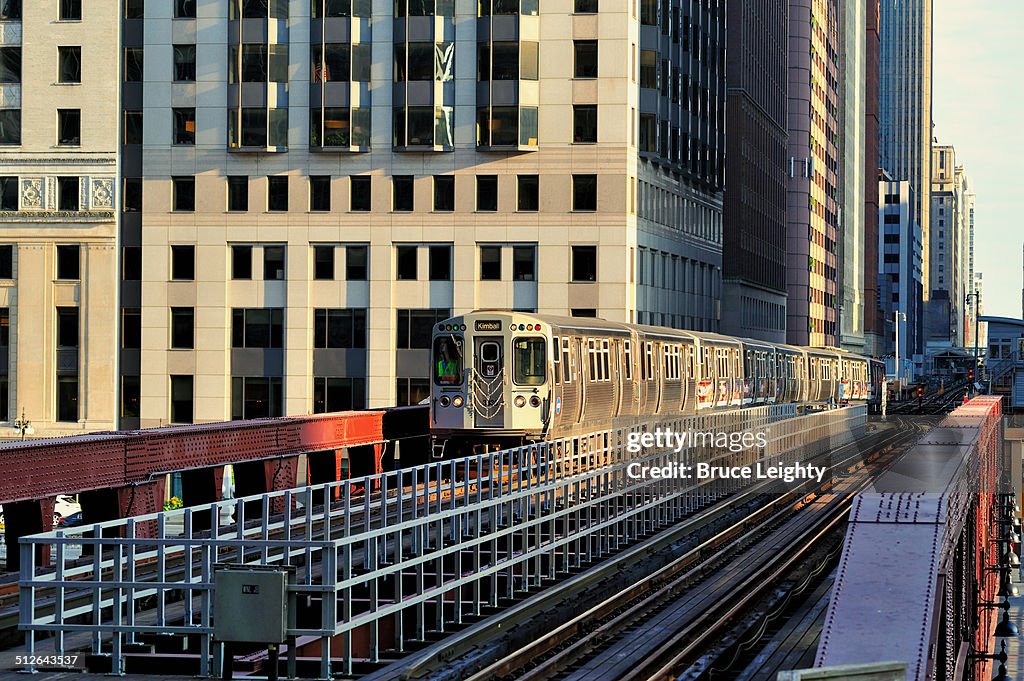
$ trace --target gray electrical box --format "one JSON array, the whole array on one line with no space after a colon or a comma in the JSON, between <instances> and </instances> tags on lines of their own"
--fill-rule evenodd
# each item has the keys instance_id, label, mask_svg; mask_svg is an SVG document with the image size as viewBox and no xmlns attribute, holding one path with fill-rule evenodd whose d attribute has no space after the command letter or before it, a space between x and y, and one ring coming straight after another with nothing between
<instances>
[{"instance_id":1,"label":"gray electrical box","mask_svg":"<svg viewBox=\"0 0 1024 681\"><path fill-rule=\"evenodd\" d=\"M279 567L271 566L241 566L217 565L215 569L214 620L214 638L222 642L280 643L285 641L287 630L287 593L288 573Z\"/></svg>"}]
</instances>

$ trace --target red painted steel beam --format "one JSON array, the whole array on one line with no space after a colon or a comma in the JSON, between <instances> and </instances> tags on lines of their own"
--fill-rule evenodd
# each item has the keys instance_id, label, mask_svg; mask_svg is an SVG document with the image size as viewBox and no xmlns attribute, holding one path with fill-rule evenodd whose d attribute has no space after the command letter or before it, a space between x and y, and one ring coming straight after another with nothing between
<instances>
[{"instance_id":1,"label":"red painted steel beam","mask_svg":"<svg viewBox=\"0 0 1024 681\"><path fill-rule=\"evenodd\" d=\"M101 489L118 488L172 472L292 456L304 453L380 443L384 441L383 426L384 411L360 411L297 417L288 417L119 432L111 432L42 440L17 441L0 444L0 504Z\"/></svg>"}]
</instances>

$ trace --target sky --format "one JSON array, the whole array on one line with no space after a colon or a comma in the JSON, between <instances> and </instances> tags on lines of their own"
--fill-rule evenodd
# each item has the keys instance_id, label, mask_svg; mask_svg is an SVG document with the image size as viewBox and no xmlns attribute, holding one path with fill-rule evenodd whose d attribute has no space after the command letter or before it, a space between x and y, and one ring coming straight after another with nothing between
<instances>
[{"instance_id":1,"label":"sky","mask_svg":"<svg viewBox=\"0 0 1024 681\"><path fill-rule=\"evenodd\" d=\"M1022 245L1024 238L1024 75L1024 2L1013 0L933 0L933 111L934 133L940 143L955 145L958 164L963 164L976 194L975 219L975 270L983 273L982 303L985 314L1022 318Z\"/></svg>"}]
</instances>

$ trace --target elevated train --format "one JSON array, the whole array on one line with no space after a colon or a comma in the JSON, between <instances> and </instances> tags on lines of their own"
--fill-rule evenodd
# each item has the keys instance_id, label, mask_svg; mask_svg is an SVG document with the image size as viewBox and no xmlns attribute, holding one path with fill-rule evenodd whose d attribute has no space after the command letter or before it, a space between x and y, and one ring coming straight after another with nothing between
<instances>
[{"instance_id":1,"label":"elevated train","mask_svg":"<svg viewBox=\"0 0 1024 681\"><path fill-rule=\"evenodd\" d=\"M484 448L507 447L565 437L657 416L683 416L780 403L800 403L808 406L865 402L871 407L879 404L884 365L879 361L834 348L806 348L714 334L593 319L561 317L499 310L480 310L436 324L432 333L430 419L434 458L468 454Z\"/></svg>"}]
</instances>

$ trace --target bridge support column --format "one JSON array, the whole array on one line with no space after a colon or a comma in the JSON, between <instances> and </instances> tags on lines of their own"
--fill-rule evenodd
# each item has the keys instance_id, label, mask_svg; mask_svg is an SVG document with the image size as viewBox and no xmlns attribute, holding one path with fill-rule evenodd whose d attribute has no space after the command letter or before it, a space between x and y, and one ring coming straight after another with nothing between
<instances>
[{"instance_id":1,"label":"bridge support column","mask_svg":"<svg viewBox=\"0 0 1024 681\"><path fill-rule=\"evenodd\" d=\"M340 481L348 477L345 468L345 449L337 449L308 453L307 458L307 481L309 485L314 486ZM314 495L314 504L324 504L321 493L317 492ZM340 489L336 489L334 493L334 501L338 498Z\"/></svg>"},{"instance_id":2,"label":"bridge support column","mask_svg":"<svg viewBox=\"0 0 1024 681\"><path fill-rule=\"evenodd\" d=\"M7 552L6 569L11 572L20 570L20 549L18 541L20 537L51 530L53 521L54 498L48 498L39 500L4 504L3 508L5 528L4 537ZM47 566L50 561L50 546L36 547L36 566Z\"/></svg>"},{"instance_id":3,"label":"bridge support column","mask_svg":"<svg viewBox=\"0 0 1024 681\"><path fill-rule=\"evenodd\" d=\"M235 476L235 494L238 498L294 488L297 484L298 456L287 456L268 460L241 463L234 466ZM261 505L257 502L252 502L246 506L246 518L258 517ZM277 513L284 511L283 500L275 499L271 505L272 512Z\"/></svg>"},{"instance_id":4,"label":"bridge support column","mask_svg":"<svg viewBox=\"0 0 1024 681\"><path fill-rule=\"evenodd\" d=\"M132 486L123 487L116 490L117 496L118 517L125 518L159 512L163 510L166 487L166 476L159 476L154 480ZM136 537L156 537L157 529L157 521L146 521L136 526Z\"/></svg>"}]
</instances>

